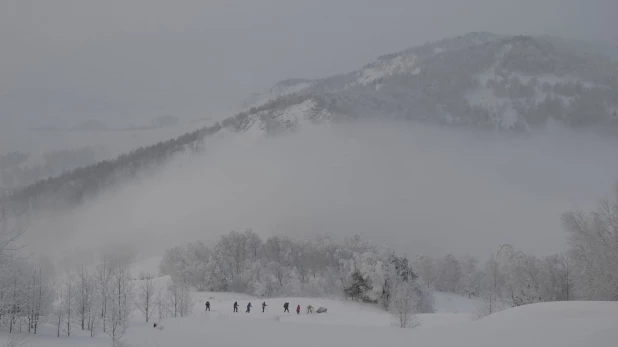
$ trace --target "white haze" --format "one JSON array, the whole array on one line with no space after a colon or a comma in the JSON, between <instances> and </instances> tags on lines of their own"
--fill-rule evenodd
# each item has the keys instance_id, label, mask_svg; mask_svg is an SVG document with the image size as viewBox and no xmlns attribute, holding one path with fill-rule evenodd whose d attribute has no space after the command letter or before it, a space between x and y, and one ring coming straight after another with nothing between
<instances>
[{"instance_id":1,"label":"white haze","mask_svg":"<svg viewBox=\"0 0 618 347\"><path fill-rule=\"evenodd\" d=\"M323 232L338 237L358 233L379 244L385 243L399 251L414 254L469 253L484 256L493 251L497 245L507 243L540 255L563 251L565 236L560 223L560 215L569 209L594 207L598 199L608 193L618 172L614 141L606 141L589 134L577 134L556 129L540 134L509 136L499 133L444 130L407 123L361 123L352 125L325 125L276 138L252 138L246 134L224 133L207 140L205 153L176 159L155 176L113 190L69 213L41 218L29 228L27 241L33 252L61 257L90 254L106 246L132 247L142 254L161 254L166 248L197 240L213 242L224 232L251 228L263 236L280 235L309 239Z\"/></svg>"}]
</instances>

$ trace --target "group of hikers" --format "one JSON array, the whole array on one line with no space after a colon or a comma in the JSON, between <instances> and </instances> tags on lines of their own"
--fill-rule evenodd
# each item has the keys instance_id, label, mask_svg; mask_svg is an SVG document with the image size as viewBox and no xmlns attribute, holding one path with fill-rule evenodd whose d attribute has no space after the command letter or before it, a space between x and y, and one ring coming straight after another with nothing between
<instances>
[{"instance_id":1,"label":"group of hikers","mask_svg":"<svg viewBox=\"0 0 618 347\"><path fill-rule=\"evenodd\" d=\"M289 303L285 302L283 306L284 310L284 313L289 313ZM237 313L239 305L237 301L233 303L233 312ZM251 303L252 302L249 302L246 307L246 313L250 313L251 308L253 307ZM205 302L206 311L210 311L211 306L209 301ZM313 306L309 305L308 307L307 305L307 313L313 313ZM261 306L262 306L262 311L264 314L265 310L265 308L268 306L264 301ZM300 314L301 309L301 305L297 305L296 312L298 314Z\"/></svg>"}]
</instances>

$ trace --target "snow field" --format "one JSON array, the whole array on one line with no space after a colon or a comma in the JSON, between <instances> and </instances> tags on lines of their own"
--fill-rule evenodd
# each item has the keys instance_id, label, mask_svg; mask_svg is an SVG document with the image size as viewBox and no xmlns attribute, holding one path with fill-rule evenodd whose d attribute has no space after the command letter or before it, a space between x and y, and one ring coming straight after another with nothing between
<instances>
[{"instance_id":1,"label":"snow field","mask_svg":"<svg viewBox=\"0 0 618 347\"><path fill-rule=\"evenodd\" d=\"M378 306L358 303L335 298L260 298L234 293L193 292L194 315L186 318L166 318L159 322L156 316L147 324L139 313L135 311L131 325L122 341L127 346L133 347L236 346L276 347L292 345L296 347L313 346L441 346L475 347L566 346L615 346L618 339L618 302L557 302L528 305L499 312L479 320L472 319L480 300L447 293L434 293L436 313L418 315L422 325L414 329L400 329L392 326L392 317ZM44 324L37 335L28 336L25 344L34 347L44 346L48 347L73 346L88 347L111 346L111 340L103 331L93 338L76 328L70 337L62 336L58 338L53 324ZM157 272L155 259L144 259L133 265L132 274ZM306 308L310 303L316 311L319 306L327 307L329 312L322 314L307 314ZM164 276L153 279L157 288L164 289L170 277ZM283 313L284 302L290 302L290 313ZM239 312L234 314L232 308L235 301L239 302ZM4 346L7 336L5 332L0 338L0 346ZM211 302L211 312L205 312L205 301ZM251 313L245 313L248 301L253 305ZM261 313L261 304L264 300L268 305L265 312ZM154 321L163 326L162 330L152 328ZM301 314L297 315L295 311L297 305L301 305Z\"/></svg>"}]
</instances>

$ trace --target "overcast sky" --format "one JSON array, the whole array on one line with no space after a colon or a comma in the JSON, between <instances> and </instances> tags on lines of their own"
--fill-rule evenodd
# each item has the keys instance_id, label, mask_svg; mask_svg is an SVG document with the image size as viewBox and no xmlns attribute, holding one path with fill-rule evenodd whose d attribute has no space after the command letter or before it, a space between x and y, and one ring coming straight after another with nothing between
<instances>
[{"instance_id":1,"label":"overcast sky","mask_svg":"<svg viewBox=\"0 0 618 347\"><path fill-rule=\"evenodd\" d=\"M506 33L550 34L615 43L618 26L615 16L618 12L618 0L388 0L372 1L350 0L112 0L100 1L78 0L0 0L0 127L14 124L39 125L63 119L114 119L166 113L191 119L237 103L252 92L262 90L281 79L292 77L320 77L356 69L379 55L444 37L475 31Z\"/></svg>"}]
</instances>

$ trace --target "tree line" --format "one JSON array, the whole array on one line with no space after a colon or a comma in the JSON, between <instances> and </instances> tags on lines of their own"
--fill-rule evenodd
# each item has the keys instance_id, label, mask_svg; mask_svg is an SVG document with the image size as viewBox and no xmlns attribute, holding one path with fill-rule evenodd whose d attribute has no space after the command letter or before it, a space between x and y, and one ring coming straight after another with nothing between
<instances>
[{"instance_id":1,"label":"tree line","mask_svg":"<svg viewBox=\"0 0 618 347\"><path fill-rule=\"evenodd\" d=\"M198 290L239 292L262 297L289 296L329 296L344 295L350 299L381 304L388 309L393 288L402 283L410 283L418 296L414 301L417 312L432 312L431 290L456 293L480 299L479 315L483 316L505 308L541 302L580 300L618 300L618 182L612 199L603 199L596 210L591 212L574 211L565 213L562 218L564 228L567 233L568 247L563 253L541 257L521 251L508 244L499 246L488 259L481 263L477 258L469 255L457 256L451 254L438 258L420 255L409 261L406 256L398 257L386 247L376 247L356 235L339 244L324 234L308 241L299 241L284 237L270 237L264 241L250 229L242 233L233 231L223 236L211 248L198 241L170 249L164 255L160 268L162 274L171 276L175 282L185 283Z\"/></svg>"},{"instance_id":2,"label":"tree line","mask_svg":"<svg viewBox=\"0 0 618 347\"><path fill-rule=\"evenodd\" d=\"M433 312L433 304L431 294L414 272L406 256L399 256L385 247L378 248L357 235L346 239L339 244L323 234L311 240L299 241L284 237L273 236L263 241L252 229L242 233L234 231L222 236L211 248L200 242L192 242L183 247L178 246L167 250L160 264L161 274L170 276L175 283L183 283L202 291L227 291L244 293L260 297L301 296L322 297L344 295L350 299L380 304L387 309L396 290L408 285L416 294L415 305L418 312Z\"/></svg>"},{"instance_id":3,"label":"tree line","mask_svg":"<svg viewBox=\"0 0 618 347\"><path fill-rule=\"evenodd\" d=\"M616 183L612 198L600 200L598 207L591 212L571 211L563 214L562 220L567 236L567 247L565 252L544 257L540 257L523 252L510 245L501 245L482 266L476 258L470 256L456 257L450 254L438 259L422 255L416 259L413 266L429 287L441 291L458 293L482 298L484 303L478 310L482 316L507 307L550 301L593 300L614 301L618 300L618 183Z\"/></svg>"},{"instance_id":4,"label":"tree line","mask_svg":"<svg viewBox=\"0 0 618 347\"><path fill-rule=\"evenodd\" d=\"M30 153L25 153L17 151L8 153L4 155L0 155L0 186L0 190L5 189L14 189L24 187L47 177L52 177L74 168L95 163L97 154L94 148L86 146L80 148L65 150L59 150L43 153L41 162L29 165L25 162L31 157Z\"/></svg>"}]
</instances>

